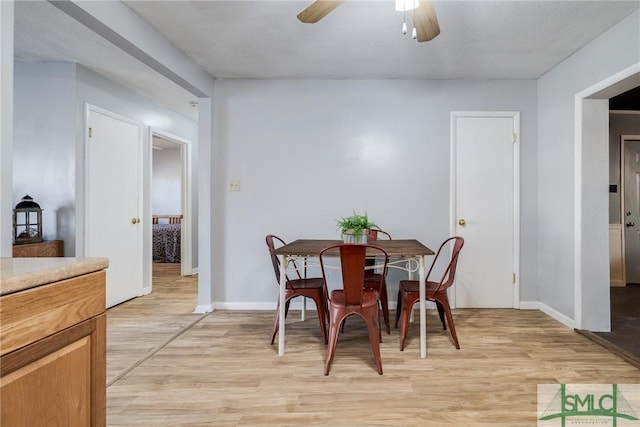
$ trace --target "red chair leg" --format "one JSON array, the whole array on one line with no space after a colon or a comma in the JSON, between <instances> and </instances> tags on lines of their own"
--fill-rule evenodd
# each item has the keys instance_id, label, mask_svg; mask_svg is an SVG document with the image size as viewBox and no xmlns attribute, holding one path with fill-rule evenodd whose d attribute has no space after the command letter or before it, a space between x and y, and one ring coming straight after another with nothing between
<instances>
[{"instance_id":1,"label":"red chair leg","mask_svg":"<svg viewBox=\"0 0 640 427\"><path fill-rule=\"evenodd\" d=\"M398 323L400 318L400 314L402 309L402 297L401 293L402 289L400 284L398 292L396 305L395 322L395 328L398 328Z\"/></svg>"},{"instance_id":2,"label":"red chair leg","mask_svg":"<svg viewBox=\"0 0 640 427\"><path fill-rule=\"evenodd\" d=\"M324 300L322 296L317 297L313 298L314 302L316 305L318 316L323 337L325 344L329 343L328 342L327 323L326 319L327 313L326 314L325 304Z\"/></svg>"},{"instance_id":3,"label":"red chair leg","mask_svg":"<svg viewBox=\"0 0 640 427\"><path fill-rule=\"evenodd\" d=\"M446 330L445 315L444 310L442 304L438 301L436 301L437 310L438 310L439 317L443 326L443 329Z\"/></svg>"},{"instance_id":4,"label":"red chair leg","mask_svg":"<svg viewBox=\"0 0 640 427\"><path fill-rule=\"evenodd\" d=\"M402 304L403 308L401 312L400 327L400 350L403 351L405 346L406 339L408 334L411 311L416 300L410 296L408 292L402 292Z\"/></svg>"},{"instance_id":5,"label":"red chair leg","mask_svg":"<svg viewBox=\"0 0 640 427\"><path fill-rule=\"evenodd\" d=\"M334 309L335 308L330 308L330 317L329 338L327 354L327 358L325 366L324 375L329 375L331 364L334 357L338 337L341 325L345 318L344 316L339 319L335 318L340 315L339 311Z\"/></svg>"},{"instance_id":6,"label":"red chair leg","mask_svg":"<svg viewBox=\"0 0 640 427\"><path fill-rule=\"evenodd\" d=\"M386 285L383 281L379 295L381 308L382 308L382 312L386 329L388 335L390 335L390 324L388 304L387 293L386 289Z\"/></svg>"},{"instance_id":7,"label":"red chair leg","mask_svg":"<svg viewBox=\"0 0 640 427\"><path fill-rule=\"evenodd\" d=\"M276 309L275 317L272 335L271 340L271 345L273 345L275 340L276 334L277 336L279 325L279 301L278 301Z\"/></svg>"},{"instance_id":8,"label":"red chair leg","mask_svg":"<svg viewBox=\"0 0 640 427\"><path fill-rule=\"evenodd\" d=\"M370 313L366 313L365 317L365 321L367 325L369 336L373 354L376 362L377 368L377 372L381 375L383 374L380 350L380 344L381 330L379 321L379 317L378 306L376 305L374 310L373 308Z\"/></svg>"},{"instance_id":9,"label":"red chair leg","mask_svg":"<svg viewBox=\"0 0 640 427\"><path fill-rule=\"evenodd\" d=\"M460 348L456 332L450 307L446 293L442 296L438 295L436 301L442 305L447 321L449 325L449 329L455 345L456 349L460 349Z\"/></svg>"},{"instance_id":10,"label":"red chair leg","mask_svg":"<svg viewBox=\"0 0 640 427\"><path fill-rule=\"evenodd\" d=\"M271 340L271 344L273 345L277 334L279 329L279 306L280 302L278 299L276 310L274 325ZM288 313L289 307L290 305L291 297L288 297L290 298L286 300L285 307L285 320Z\"/></svg>"}]
</instances>

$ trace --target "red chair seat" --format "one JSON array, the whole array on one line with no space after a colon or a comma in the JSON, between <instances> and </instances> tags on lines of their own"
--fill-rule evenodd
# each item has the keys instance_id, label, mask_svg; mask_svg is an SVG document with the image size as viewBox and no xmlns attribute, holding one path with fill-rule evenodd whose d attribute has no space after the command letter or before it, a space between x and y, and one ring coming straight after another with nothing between
<instances>
[{"instance_id":1,"label":"red chair seat","mask_svg":"<svg viewBox=\"0 0 640 427\"><path fill-rule=\"evenodd\" d=\"M363 293L362 300L361 304L363 308L368 308L378 303L378 294L376 291L369 289L365 289ZM342 290L335 290L331 292L331 296L330 301L335 304L340 305L346 305L344 291Z\"/></svg>"},{"instance_id":2,"label":"red chair seat","mask_svg":"<svg viewBox=\"0 0 640 427\"><path fill-rule=\"evenodd\" d=\"M286 288L292 290L305 289L323 289L323 278L308 278L306 279L294 279L287 281Z\"/></svg>"},{"instance_id":3,"label":"red chair seat","mask_svg":"<svg viewBox=\"0 0 640 427\"><path fill-rule=\"evenodd\" d=\"M416 280L401 280L400 285L405 291L419 293L419 282ZM425 284L425 291L428 293L435 293L440 286L440 282L427 281Z\"/></svg>"}]
</instances>

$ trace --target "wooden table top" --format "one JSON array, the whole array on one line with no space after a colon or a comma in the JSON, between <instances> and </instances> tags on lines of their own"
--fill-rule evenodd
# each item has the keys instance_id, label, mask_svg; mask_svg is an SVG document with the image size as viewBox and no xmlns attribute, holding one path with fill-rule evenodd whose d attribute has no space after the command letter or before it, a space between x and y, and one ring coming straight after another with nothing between
<instances>
[{"instance_id":1,"label":"wooden table top","mask_svg":"<svg viewBox=\"0 0 640 427\"><path fill-rule=\"evenodd\" d=\"M369 245L377 246L385 250L390 257L413 257L417 256L434 255L433 251L415 239L396 239L392 240L379 240L369 241ZM290 243L275 250L276 255L282 255L313 256L317 256L325 247L342 244L342 240L299 239Z\"/></svg>"}]
</instances>

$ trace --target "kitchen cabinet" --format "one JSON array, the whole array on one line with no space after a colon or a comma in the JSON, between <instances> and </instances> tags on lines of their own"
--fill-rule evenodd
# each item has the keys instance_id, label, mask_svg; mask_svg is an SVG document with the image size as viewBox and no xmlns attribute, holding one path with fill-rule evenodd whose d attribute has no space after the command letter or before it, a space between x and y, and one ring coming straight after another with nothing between
<instances>
[{"instance_id":1,"label":"kitchen cabinet","mask_svg":"<svg viewBox=\"0 0 640 427\"><path fill-rule=\"evenodd\" d=\"M102 258L54 258L42 259L20 258L3 258L0 285L0 418L1 426L92 426L101 427L106 425L106 336L105 285L107 260Z\"/></svg>"}]
</instances>

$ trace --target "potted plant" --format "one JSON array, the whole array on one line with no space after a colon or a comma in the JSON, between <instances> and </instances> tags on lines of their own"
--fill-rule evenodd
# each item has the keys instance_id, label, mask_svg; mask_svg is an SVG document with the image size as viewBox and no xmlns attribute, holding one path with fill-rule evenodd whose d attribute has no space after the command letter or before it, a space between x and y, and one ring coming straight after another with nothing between
<instances>
[{"instance_id":1,"label":"potted plant","mask_svg":"<svg viewBox=\"0 0 640 427\"><path fill-rule=\"evenodd\" d=\"M354 210L354 214L348 217L344 217L337 221L337 228L340 230L344 243L361 243L365 244L368 243L369 230L374 227L379 228L376 224L369 221L367 213L363 214L357 214Z\"/></svg>"}]
</instances>

